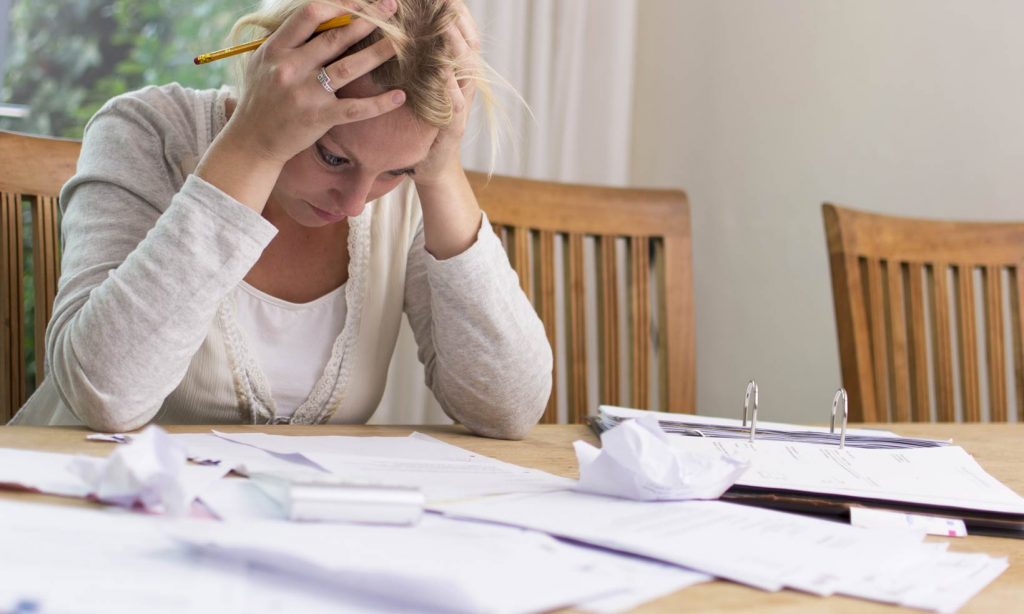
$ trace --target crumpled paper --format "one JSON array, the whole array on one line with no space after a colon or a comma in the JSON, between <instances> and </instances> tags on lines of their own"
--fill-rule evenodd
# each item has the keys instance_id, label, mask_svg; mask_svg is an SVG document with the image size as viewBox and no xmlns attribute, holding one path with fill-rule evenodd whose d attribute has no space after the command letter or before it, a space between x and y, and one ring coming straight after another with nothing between
<instances>
[{"instance_id":1,"label":"crumpled paper","mask_svg":"<svg viewBox=\"0 0 1024 614\"><path fill-rule=\"evenodd\" d=\"M128 507L140 506L149 511L178 516L187 514L199 488L227 474L227 469L188 466L186 449L157 426L149 426L127 444L120 445L107 458L76 457L68 468L90 486L90 495L103 502Z\"/></svg>"},{"instance_id":2,"label":"crumpled paper","mask_svg":"<svg viewBox=\"0 0 1024 614\"><path fill-rule=\"evenodd\" d=\"M699 454L674 448L654 417L644 417L625 421L601 435L602 448L598 449L582 440L574 442L581 475L576 490L644 501L702 499L716 499L735 483L749 466L748 462L737 460L723 454Z\"/></svg>"}]
</instances>

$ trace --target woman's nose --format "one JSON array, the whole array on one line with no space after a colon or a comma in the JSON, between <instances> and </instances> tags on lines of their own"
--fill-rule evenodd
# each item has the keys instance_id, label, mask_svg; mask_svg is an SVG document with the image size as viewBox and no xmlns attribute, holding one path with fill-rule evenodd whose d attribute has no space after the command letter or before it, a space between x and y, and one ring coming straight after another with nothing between
<instances>
[{"instance_id":1,"label":"woman's nose","mask_svg":"<svg viewBox=\"0 0 1024 614\"><path fill-rule=\"evenodd\" d=\"M331 200L337 208L339 212L343 213L347 216L352 217L359 215L365 207L370 190L372 186L372 182L358 182L356 183L348 183L344 186L331 191Z\"/></svg>"}]
</instances>

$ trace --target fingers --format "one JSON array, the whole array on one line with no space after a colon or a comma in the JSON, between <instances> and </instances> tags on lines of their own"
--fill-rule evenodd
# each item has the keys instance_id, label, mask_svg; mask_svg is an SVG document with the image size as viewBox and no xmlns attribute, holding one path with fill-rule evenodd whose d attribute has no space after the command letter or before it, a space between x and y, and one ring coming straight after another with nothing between
<instances>
[{"instance_id":1,"label":"fingers","mask_svg":"<svg viewBox=\"0 0 1024 614\"><path fill-rule=\"evenodd\" d=\"M466 67L464 72L474 77L477 53L472 50L461 29L453 26L446 31L446 37L450 46L453 58L457 60L456 64ZM473 79L467 78L458 80L457 85L460 89L459 94L460 98L464 98L470 103L474 90ZM453 105L456 98L453 97Z\"/></svg>"},{"instance_id":2,"label":"fingers","mask_svg":"<svg viewBox=\"0 0 1024 614\"><path fill-rule=\"evenodd\" d=\"M322 23L334 18L348 13L348 9L344 6L313 1L308 3L288 17L280 27L270 36L266 46L270 48L294 48L302 46L314 33L316 28ZM351 25L341 29L352 28L355 23Z\"/></svg>"},{"instance_id":3,"label":"fingers","mask_svg":"<svg viewBox=\"0 0 1024 614\"><path fill-rule=\"evenodd\" d=\"M395 56L396 50L390 40L382 39L374 44L351 55L345 57L325 67L333 87L339 89L359 77L368 73Z\"/></svg>"},{"instance_id":4,"label":"fingers","mask_svg":"<svg viewBox=\"0 0 1024 614\"><path fill-rule=\"evenodd\" d=\"M304 45L302 51L313 65L322 65L335 59L347 49L370 34L377 27L371 22L364 19L355 19L350 25L325 31L317 35ZM366 13L383 21L389 18L397 9L397 0L380 0L368 8Z\"/></svg>"},{"instance_id":5,"label":"fingers","mask_svg":"<svg viewBox=\"0 0 1024 614\"><path fill-rule=\"evenodd\" d=\"M453 4L458 14L458 18L456 21L456 26L461 34L463 39L469 48L474 52L479 52L481 48L479 33L475 20L469 10L465 3L460 0L452 0Z\"/></svg>"},{"instance_id":6,"label":"fingers","mask_svg":"<svg viewBox=\"0 0 1024 614\"><path fill-rule=\"evenodd\" d=\"M379 116L399 108L405 101L405 94L400 90L392 90L372 97L362 98L345 98L337 100L337 104L331 107L333 116L328 119L335 125L357 122Z\"/></svg>"}]
</instances>

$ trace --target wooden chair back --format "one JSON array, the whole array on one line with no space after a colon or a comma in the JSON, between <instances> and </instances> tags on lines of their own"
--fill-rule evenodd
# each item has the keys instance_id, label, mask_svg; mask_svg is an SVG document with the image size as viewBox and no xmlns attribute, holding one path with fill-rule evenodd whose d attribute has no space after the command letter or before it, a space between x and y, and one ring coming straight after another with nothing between
<instances>
[{"instance_id":1,"label":"wooden chair back","mask_svg":"<svg viewBox=\"0 0 1024 614\"><path fill-rule=\"evenodd\" d=\"M1017 421L1024 421L1024 361L1021 298L1024 293L1024 223L990 223L923 220L867 213L825 204L823 210L829 252L843 381L849 393L851 421L932 421L949 422L1008 421L1012 388Z\"/></svg>"},{"instance_id":2,"label":"wooden chair back","mask_svg":"<svg viewBox=\"0 0 1024 614\"><path fill-rule=\"evenodd\" d=\"M686 195L683 191L596 187L469 173L475 194L505 246L522 287L540 315L556 357L556 384L542 422L557 423L558 381L566 381L567 422L580 424L599 403L678 411L695 411L695 340L690 213ZM557 376L561 364L566 370L564 379Z\"/></svg>"},{"instance_id":3,"label":"wooden chair back","mask_svg":"<svg viewBox=\"0 0 1024 614\"><path fill-rule=\"evenodd\" d=\"M45 328L50 318L60 271L60 252L58 198L61 187L74 173L80 149L79 141L32 136L0 130L0 424L6 423L29 396L43 373ZM31 259L34 316L32 325L26 323L25 278L27 259ZM29 356L25 344L26 326L33 326L35 377L29 378ZM31 251L26 255L26 242L31 243Z\"/></svg>"}]
</instances>

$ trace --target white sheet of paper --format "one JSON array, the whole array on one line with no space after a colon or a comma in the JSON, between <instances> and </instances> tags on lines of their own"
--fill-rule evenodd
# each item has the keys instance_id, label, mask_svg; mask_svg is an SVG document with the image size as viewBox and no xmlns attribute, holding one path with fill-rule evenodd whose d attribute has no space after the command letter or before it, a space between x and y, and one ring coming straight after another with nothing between
<instances>
[{"instance_id":1,"label":"white sheet of paper","mask_svg":"<svg viewBox=\"0 0 1024 614\"><path fill-rule=\"evenodd\" d=\"M920 542L920 535L870 531L823 520L716 501L643 503L571 492L545 494L506 497L439 506L448 514L528 527L584 542L655 558L768 590L790 587L822 595L841 592L855 596L895 602L934 588L925 579L888 590L882 600L879 588L884 581L906 577L909 570L945 566L945 553ZM979 590L988 582L978 582L963 591Z\"/></svg>"},{"instance_id":2,"label":"white sheet of paper","mask_svg":"<svg viewBox=\"0 0 1024 614\"><path fill-rule=\"evenodd\" d=\"M351 456L367 456L391 458L422 459L449 461L472 461L482 457L477 454L418 433L407 436L294 436L259 433L229 433L213 431L214 435L225 440L249 446L279 455L300 455L310 453L324 453Z\"/></svg>"},{"instance_id":3,"label":"white sheet of paper","mask_svg":"<svg viewBox=\"0 0 1024 614\"><path fill-rule=\"evenodd\" d=\"M654 417L644 416L626 421L601 434L602 447L598 449L583 441L574 442L580 474L577 490L644 501L703 499L715 499L725 492L747 468L749 464L715 451L695 453L674 448Z\"/></svg>"},{"instance_id":4,"label":"white sheet of paper","mask_svg":"<svg viewBox=\"0 0 1024 614\"><path fill-rule=\"evenodd\" d=\"M523 467L474 453L420 434L400 437L294 436L271 435L256 433L238 434L217 432L216 436L235 445L277 455L301 456L312 465L324 468L336 477L357 484L364 484L419 487L429 502L456 500L499 494L531 492L546 492L574 487L577 482L538 470ZM265 473L280 473L272 470Z\"/></svg>"},{"instance_id":5,"label":"white sheet of paper","mask_svg":"<svg viewBox=\"0 0 1024 614\"><path fill-rule=\"evenodd\" d=\"M704 453L717 451L752 464L736 483L741 485L860 497L998 512L1024 513L1024 499L990 475L962 448L957 446L891 450L866 449L768 441L749 442L738 440L675 437L670 441L678 449Z\"/></svg>"},{"instance_id":6,"label":"white sheet of paper","mask_svg":"<svg viewBox=\"0 0 1024 614\"><path fill-rule=\"evenodd\" d=\"M850 525L872 529L886 529L921 532L927 534L948 537L963 537L968 535L964 521L956 518L947 518L871 508L852 506L850 510Z\"/></svg>"},{"instance_id":7,"label":"white sheet of paper","mask_svg":"<svg viewBox=\"0 0 1024 614\"><path fill-rule=\"evenodd\" d=\"M294 573L329 580L337 587L404 601L407 608L471 612L530 612L567 606L628 588L610 566L602 566L544 534L483 524L454 521L430 515L415 527L387 527L362 525L275 523L223 523L204 527L193 526L175 535L195 547L270 567L282 573Z\"/></svg>"},{"instance_id":8,"label":"white sheet of paper","mask_svg":"<svg viewBox=\"0 0 1024 614\"><path fill-rule=\"evenodd\" d=\"M249 445L236 443L206 432L205 434L171 434L172 439L183 444L190 459L200 459L226 465L230 469L244 475L254 472L279 473L293 472L297 475L308 475L313 476L325 473L324 469L316 466L303 456L295 454L274 454Z\"/></svg>"},{"instance_id":9,"label":"white sheet of paper","mask_svg":"<svg viewBox=\"0 0 1024 614\"><path fill-rule=\"evenodd\" d=\"M80 498L88 496L90 489L83 479L70 471L69 467L76 455L5 448L0 448L0 485L37 491L55 495Z\"/></svg>"}]
</instances>

